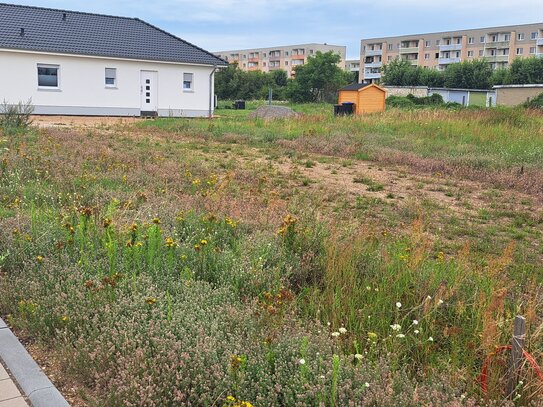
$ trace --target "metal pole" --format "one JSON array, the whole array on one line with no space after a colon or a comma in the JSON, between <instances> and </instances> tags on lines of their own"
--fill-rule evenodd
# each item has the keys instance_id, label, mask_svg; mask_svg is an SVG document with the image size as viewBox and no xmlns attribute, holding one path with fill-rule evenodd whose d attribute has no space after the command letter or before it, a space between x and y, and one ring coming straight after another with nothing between
<instances>
[{"instance_id":1,"label":"metal pole","mask_svg":"<svg viewBox=\"0 0 543 407\"><path fill-rule=\"evenodd\" d=\"M519 382L519 373L524 359L523 352L526 330L526 319L522 316L516 316L514 323L514 333L512 339L512 346L510 362L508 375L509 377L507 391L509 397L514 397L514 394Z\"/></svg>"},{"instance_id":2,"label":"metal pole","mask_svg":"<svg viewBox=\"0 0 543 407\"><path fill-rule=\"evenodd\" d=\"M271 86L269 89L268 105L272 105L273 90Z\"/></svg>"},{"instance_id":3,"label":"metal pole","mask_svg":"<svg viewBox=\"0 0 543 407\"><path fill-rule=\"evenodd\" d=\"M214 96L213 98L214 91L213 93L214 88L213 83L214 74L217 70L218 69L216 65L212 67L214 68L210 74L209 79L209 110L208 117L211 119L213 116L213 102Z\"/></svg>"}]
</instances>

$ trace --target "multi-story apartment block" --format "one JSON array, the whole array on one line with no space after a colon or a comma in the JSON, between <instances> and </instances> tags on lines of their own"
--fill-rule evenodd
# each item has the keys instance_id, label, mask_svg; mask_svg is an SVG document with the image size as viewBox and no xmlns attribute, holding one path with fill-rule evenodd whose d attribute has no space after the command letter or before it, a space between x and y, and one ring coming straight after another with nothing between
<instances>
[{"instance_id":1,"label":"multi-story apartment block","mask_svg":"<svg viewBox=\"0 0 543 407\"><path fill-rule=\"evenodd\" d=\"M340 66L343 68L345 63L346 47L333 45L312 43L307 44L240 50L235 50L215 52L214 54L218 56L232 64L237 64L239 68L245 71L253 71L257 70L267 72L281 69L286 71L290 78L294 73L294 67L303 65L307 62L307 58L313 55L318 51L325 52L331 51L340 55L341 59Z\"/></svg>"},{"instance_id":2,"label":"multi-story apartment block","mask_svg":"<svg viewBox=\"0 0 543 407\"><path fill-rule=\"evenodd\" d=\"M381 69L383 65L398 57L408 61L414 65L422 67L443 70L450 64L473 59L486 59L494 69L506 67L516 58L523 58L533 56L543 57L543 23L529 24L444 32L369 39L362 39L361 44L360 72L359 81L378 82L381 77Z\"/></svg>"},{"instance_id":3,"label":"multi-story apartment block","mask_svg":"<svg viewBox=\"0 0 543 407\"><path fill-rule=\"evenodd\" d=\"M345 67L346 71L350 72L354 72L359 73L360 69L360 60L358 59L354 60L346 60L345 63Z\"/></svg>"}]
</instances>

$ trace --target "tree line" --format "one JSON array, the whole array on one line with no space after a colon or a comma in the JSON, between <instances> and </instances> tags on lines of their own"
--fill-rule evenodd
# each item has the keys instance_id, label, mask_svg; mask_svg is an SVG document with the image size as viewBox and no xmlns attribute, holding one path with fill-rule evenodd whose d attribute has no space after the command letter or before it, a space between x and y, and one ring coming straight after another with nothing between
<instances>
[{"instance_id":1,"label":"tree line","mask_svg":"<svg viewBox=\"0 0 543 407\"><path fill-rule=\"evenodd\" d=\"M294 67L295 74L293 78L288 78L287 72L283 70L278 70L267 73L259 71L242 71L236 64L232 64L218 72L215 76L215 92L220 100L233 100L242 99L247 100L268 98L269 89L272 88L274 100L288 100L292 102L335 102L337 97L337 90L346 84L357 81L357 77L338 66L342 57L330 51L325 53L319 52L308 58L307 64Z\"/></svg>"},{"instance_id":2,"label":"tree line","mask_svg":"<svg viewBox=\"0 0 543 407\"><path fill-rule=\"evenodd\" d=\"M391 86L420 86L473 89L490 89L496 85L521 84L543 84L543 58L532 57L523 59L518 58L513 61L508 68L503 68L494 70L486 60L482 59L451 64L443 71L414 66L407 61L398 58L383 66L381 83Z\"/></svg>"}]
</instances>

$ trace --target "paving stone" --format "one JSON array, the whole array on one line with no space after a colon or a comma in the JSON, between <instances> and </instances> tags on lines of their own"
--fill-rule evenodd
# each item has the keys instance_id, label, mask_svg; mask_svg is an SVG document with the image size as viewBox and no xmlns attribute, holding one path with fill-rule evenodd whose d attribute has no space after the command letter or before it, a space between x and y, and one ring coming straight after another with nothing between
<instances>
[{"instance_id":1,"label":"paving stone","mask_svg":"<svg viewBox=\"0 0 543 407\"><path fill-rule=\"evenodd\" d=\"M28 396L33 407L70 407L67 402L58 390L54 387L38 390Z\"/></svg>"},{"instance_id":2,"label":"paving stone","mask_svg":"<svg viewBox=\"0 0 543 407\"><path fill-rule=\"evenodd\" d=\"M6 329L7 327L6 323L0 318L0 329Z\"/></svg>"},{"instance_id":3,"label":"paving stone","mask_svg":"<svg viewBox=\"0 0 543 407\"><path fill-rule=\"evenodd\" d=\"M0 401L2 401L15 398L21 396L21 395L18 389L11 379L8 378L0 381Z\"/></svg>"},{"instance_id":4,"label":"paving stone","mask_svg":"<svg viewBox=\"0 0 543 407\"><path fill-rule=\"evenodd\" d=\"M2 401L0 401L0 407L28 407L28 403L25 401L23 397L18 397L13 399Z\"/></svg>"},{"instance_id":5,"label":"paving stone","mask_svg":"<svg viewBox=\"0 0 543 407\"><path fill-rule=\"evenodd\" d=\"M5 369L2 365L1 363L0 365L0 380L8 379L9 377L9 375Z\"/></svg>"}]
</instances>

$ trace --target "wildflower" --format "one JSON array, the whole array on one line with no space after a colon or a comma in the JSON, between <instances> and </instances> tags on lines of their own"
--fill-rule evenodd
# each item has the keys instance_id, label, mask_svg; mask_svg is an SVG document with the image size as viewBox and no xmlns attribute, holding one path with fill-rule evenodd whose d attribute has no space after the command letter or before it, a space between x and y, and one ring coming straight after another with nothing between
<instances>
[{"instance_id":1,"label":"wildflower","mask_svg":"<svg viewBox=\"0 0 543 407\"><path fill-rule=\"evenodd\" d=\"M299 361L300 366L301 365L305 365L306 362L305 359L301 358Z\"/></svg>"},{"instance_id":2,"label":"wildflower","mask_svg":"<svg viewBox=\"0 0 543 407\"><path fill-rule=\"evenodd\" d=\"M198 178L197 178L192 181L192 185L197 186L199 186L201 182L202 181Z\"/></svg>"},{"instance_id":3,"label":"wildflower","mask_svg":"<svg viewBox=\"0 0 543 407\"><path fill-rule=\"evenodd\" d=\"M396 337L399 338L405 338L405 335L403 334L397 334Z\"/></svg>"},{"instance_id":4,"label":"wildflower","mask_svg":"<svg viewBox=\"0 0 543 407\"><path fill-rule=\"evenodd\" d=\"M399 302L396 302L396 306L399 310L402 306L403 305Z\"/></svg>"},{"instance_id":5,"label":"wildflower","mask_svg":"<svg viewBox=\"0 0 543 407\"><path fill-rule=\"evenodd\" d=\"M182 261L186 261L187 260L187 256L185 255L181 255L180 257Z\"/></svg>"},{"instance_id":6,"label":"wildflower","mask_svg":"<svg viewBox=\"0 0 543 407\"><path fill-rule=\"evenodd\" d=\"M230 395L226 397L226 400L229 401L234 402L236 399L232 396Z\"/></svg>"},{"instance_id":7,"label":"wildflower","mask_svg":"<svg viewBox=\"0 0 543 407\"><path fill-rule=\"evenodd\" d=\"M397 331L401 330L401 325L398 324L394 324L389 326L391 327L393 331Z\"/></svg>"},{"instance_id":8,"label":"wildflower","mask_svg":"<svg viewBox=\"0 0 543 407\"><path fill-rule=\"evenodd\" d=\"M433 342L434 340L432 336L431 335L428 339L428 341Z\"/></svg>"},{"instance_id":9,"label":"wildflower","mask_svg":"<svg viewBox=\"0 0 543 407\"><path fill-rule=\"evenodd\" d=\"M357 354L354 355L355 359L360 360L364 357L362 355L357 353Z\"/></svg>"},{"instance_id":10,"label":"wildflower","mask_svg":"<svg viewBox=\"0 0 543 407\"><path fill-rule=\"evenodd\" d=\"M133 246L133 244L131 240L128 240L125 245L128 249L129 248Z\"/></svg>"},{"instance_id":11,"label":"wildflower","mask_svg":"<svg viewBox=\"0 0 543 407\"><path fill-rule=\"evenodd\" d=\"M61 319L63 322L67 322L69 319L69 317L65 315L61 317Z\"/></svg>"},{"instance_id":12,"label":"wildflower","mask_svg":"<svg viewBox=\"0 0 543 407\"><path fill-rule=\"evenodd\" d=\"M429 300L433 299L432 298L429 294L426 299Z\"/></svg>"},{"instance_id":13,"label":"wildflower","mask_svg":"<svg viewBox=\"0 0 543 407\"><path fill-rule=\"evenodd\" d=\"M112 219L109 218L105 218L103 221L103 227L107 229L112 223Z\"/></svg>"},{"instance_id":14,"label":"wildflower","mask_svg":"<svg viewBox=\"0 0 543 407\"><path fill-rule=\"evenodd\" d=\"M138 247L142 247L143 245L144 244L140 241L139 241L135 243L135 246Z\"/></svg>"},{"instance_id":15,"label":"wildflower","mask_svg":"<svg viewBox=\"0 0 543 407\"><path fill-rule=\"evenodd\" d=\"M237 224L234 220L228 217L226 217L225 220L226 224L230 226L232 228L236 228Z\"/></svg>"},{"instance_id":16,"label":"wildflower","mask_svg":"<svg viewBox=\"0 0 543 407\"><path fill-rule=\"evenodd\" d=\"M131 227L130 225L130 229L132 232L136 232L138 228L138 225L136 223L132 223Z\"/></svg>"},{"instance_id":17,"label":"wildflower","mask_svg":"<svg viewBox=\"0 0 543 407\"><path fill-rule=\"evenodd\" d=\"M321 379L325 379L325 376L323 375L320 376Z\"/></svg>"},{"instance_id":18,"label":"wildflower","mask_svg":"<svg viewBox=\"0 0 543 407\"><path fill-rule=\"evenodd\" d=\"M146 298L145 302L149 305L154 305L156 303L157 299L153 297L150 297Z\"/></svg>"},{"instance_id":19,"label":"wildflower","mask_svg":"<svg viewBox=\"0 0 543 407\"><path fill-rule=\"evenodd\" d=\"M437 256L438 261L443 262L444 260L444 256L445 258L444 252L440 251Z\"/></svg>"},{"instance_id":20,"label":"wildflower","mask_svg":"<svg viewBox=\"0 0 543 407\"><path fill-rule=\"evenodd\" d=\"M412 324L414 325L418 325L419 324L418 320L413 320Z\"/></svg>"},{"instance_id":21,"label":"wildflower","mask_svg":"<svg viewBox=\"0 0 543 407\"><path fill-rule=\"evenodd\" d=\"M334 337L337 337L341 334L338 332L333 332L331 335Z\"/></svg>"},{"instance_id":22,"label":"wildflower","mask_svg":"<svg viewBox=\"0 0 543 407\"><path fill-rule=\"evenodd\" d=\"M444 302L441 298L438 302L439 305L442 305Z\"/></svg>"},{"instance_id":23,"label":"wildflower","mask_svg":"<svg viewBox=\"0 0 543 407\"><path fill-rule=\"evenodd\" d=\"M414 332L417 336L420 332L419 330L414 330Z\"/></svg>"},{"instance_id":24,"label":"wildflower","mask_svg":"<svg viewBox=\"0 0 543 407\"><path fill-rule=\"evenodd\" d=\"M343 327L341 327L337 330L341 333L339 334L345 334L347 331L347 329Z\"/></svg>"},{"instance_id":25,"label":"wildflower","mask_svg":"<svg viewBox=\"0 0 543 407\"><path fill-rule=\"evenodd\" d=\"M153 218L153 223L157 225L161 223L160 219L158 217L154 217L156 218Z\"/></svg>"},{"instance_id":26,"label":"wildflower","mask_svg":"<svg viewBox=\"0 0 543 407\"><path fill-rule=\"evenodd\" d=\"M196 251L200 251L201 250L201 246L199 244L195 244L194 247L194 248Z\"/></svg>"},{"instance_id":27,"label":"wildflower","mask_svg":"<svg viewBox=\"0 0 543 407\"><path fill-rule=\"evenodd\" d=\"M371 291L371 287L370 286L366 286L366 290L369 291Z\"/></svg>"},{"instance_id":28,"label":"wildflower","mask_svg":"<svg viewBox=\"0 0 543 407\"><path fill-rule=\"evenodd\" d=\"M208 244L208 241L206 239L202 239L200 242L201 245L204 246Z\"/></svg>"},{"instance_id":29,"label":"wildflower","mask_svg":"<svg viewBox=\"0 0 543 407\"><path fill-rule=\"evenodd\" d=\"M371 387L369 386L371 385L367 382L365 382L364 386L367 388Z\"/></svg>"},{"instance_id":30,"label":"wildflower","mask_svg":"<svg viewBox=\"0 0 543 407\"><path fill-rule=\"evenodd\" d=\"M165 246L169 248L173 248L177 246L176 242L170 237L169 237L165 239Z\"/></svg>"},{"instance_id":31,"label":"wildflower","mask_svg":"<svg viewBox=\"0 0 543 407\"><path fill-rule=\"evenodd\" d=\"M378 335L374 332L368 332L368 334L367 335L370 340L375 341L377 339Z\"/></svg>"},{"instance_id":32,"label":"wildflower","mask_svg":"<svg viewBox=\"0 0 543 407\"><path fill-rule=\"evenodd\" d=\"M235 369L239 368L241 365L243 361L243 358L237 355L231 355L230 362L232 368Z\"/></svg>"},{"instance_id":33,"label":"wildflower","mask_svg":"<svg viewBox=\"0 0 543 407\"><path fill-rule=\"evenodd\" d=\"M39 255L36 257L36 259L38 262L42 262L44 259L44 257Z\"/></svg>"}]
</instances>

